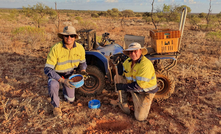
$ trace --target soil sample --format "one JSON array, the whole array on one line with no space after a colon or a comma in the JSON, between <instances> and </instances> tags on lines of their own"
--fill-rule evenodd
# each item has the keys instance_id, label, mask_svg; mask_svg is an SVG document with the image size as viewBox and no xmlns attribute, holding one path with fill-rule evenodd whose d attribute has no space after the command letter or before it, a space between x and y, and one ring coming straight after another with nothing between
<instances>
[{"instance_id":1,"label":"soil sample","mask_svg":"<svg viewBox=\"0 0 221 134\"><path fill-rule=\"evenodd\" d=\"M82 80L82 77L81 76L77 76L70 79L74 82L78 82Z\"/></svg>"}]
</instances>

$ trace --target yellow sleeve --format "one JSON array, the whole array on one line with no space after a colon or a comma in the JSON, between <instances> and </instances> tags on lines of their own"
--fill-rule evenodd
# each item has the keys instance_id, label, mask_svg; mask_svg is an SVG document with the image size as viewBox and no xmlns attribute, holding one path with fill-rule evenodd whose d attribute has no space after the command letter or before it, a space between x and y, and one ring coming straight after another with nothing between
<instances>
[{"instance_id":1,"label":"yellow sleeve","mask_svg":"<svg viewBox=\"0 0 221 134\"><path fill-rule=\"evenodd\" d=\"M50 50L47 56L47 59L45 67L50 67L50 68L54 69L57 63L57 57L56 53L55 44Z\"/></svg>"}]
</instances>

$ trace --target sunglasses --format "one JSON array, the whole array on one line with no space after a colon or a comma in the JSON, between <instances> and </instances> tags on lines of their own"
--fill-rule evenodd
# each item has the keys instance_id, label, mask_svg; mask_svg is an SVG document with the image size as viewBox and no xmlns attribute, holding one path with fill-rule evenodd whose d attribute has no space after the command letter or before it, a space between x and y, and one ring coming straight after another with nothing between
<instances>
[{"instance_id":1,"label":"sunglasses","mask_svg":"<svg viewBox=\"0 0 221 134\"><path fill-rule=\"evenodd\" d=\"M138 51L139 50L135 50L127 52L130 54L137 53Z\"/></svg>"},{"instance_id":2,"label":"sunglasses","mask_svg":"<svg viewBox=\"0 0 221 134\"><path fill-rule=\"evenodd\" d=\"M64 37L68 38L70 36L71 38L75 38L76 36L77 35L64 35Z\"/></svg>"}]
</instances>

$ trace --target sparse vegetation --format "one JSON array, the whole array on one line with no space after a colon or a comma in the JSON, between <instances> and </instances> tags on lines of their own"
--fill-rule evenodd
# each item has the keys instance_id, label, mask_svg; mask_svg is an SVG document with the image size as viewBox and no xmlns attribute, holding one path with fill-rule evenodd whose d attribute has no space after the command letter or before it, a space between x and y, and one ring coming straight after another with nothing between
<instances>
[{"instance_id":1,"label":"sparse vegetation","mask_svg":"<svg viewBox=\"0 0 221 134\"><path fill-rule=\"evenodd\" d=\"M47 20L46 15L53 16L55 16L57 13L51 8L50 8L47 6L41 3L37 3L37 4L31 7L30 5L27 7L23 7L23 10L22 11L26 16L31 18L36 24L38 28L40 28L40 24L45 23Z\"/></svg>"},{"instance_id":2,"label":"sparse vegetation","mask_svg":"<svg viewBox=\"0 0 221 134\"><path fill-rule=\"evenodd\" d=\"M29 44L30 44L34 43L33 44L37 41L44 41L45 39L45 30L41 28L39 28L28 26L24 26L26 27L19 27L12 31L13 36L12 40L16 40L26 42Z\"/></svg>"},{"instance_id":3,"label":"sparse vegetation","mask_svg":"<svg viewBox=\"0 0 221 134\"><path fill-rule=\"evenodd\" d=\"M218 32L211 32L207 33L207 37L210 38L217 40L221 40L221 31L216 31Z\"/></svg>"},{"instance_id":4,"label":"sparse vegetation","mask_svg":"<svg viewBox=\"0 0 221 134\"><path fill-rule=\"evenodd\" d=\"M47 78L43 72L47 55L51 46L61 40L57 37L56 26L50 21L47 23L40 23L40 28L33 26L34 19L28 15L24 17L20 10L13 11L10 9L0 9L0 36L1 40L0 45L0 61L1 65L0 72L0 133L105 133L175 133L179 134L188 133L205 133L212 134L221 132L221 112L220 99L221 93L220 89L221 81L220 71L221 67L221 37L220 26L214 26L221 23L220 18L221 12L216 15L210 14L211 20L209 31L204 30L207 24L205 14L189 15L185 27L181 45L181 55L178 59L176 67L171 70L176 84L174 94L167 100L153 102L148 119L142 122L135 121L133 115L126 115L121 112L120 108L109 105L109 99L117 99L117 95L112 85L107 84L102 95L90 97L81 96L77 93L75 103L71 104L64 101L61 94L61 107L64 114L62 119L55 118L52 114L52 109L48 95ZM149 31L155 28L151 23L146 23L141 19L151 22L150 13L140 13L142 17L130 10L131 16L123 13L114 8L112 12L118 12L118 16L113 19L108 16L108 11L87 11L59 10L61 23L60 30L66 25L67 18L72 17L70 25L74 25L77 30L84 28L93 29L97 30L97 42L105 31L110 33L110 38L115 40L116 43L123 46L124 34L131 34L141 36L145 36L145 41L150 47ZM164 28L179 29L178 23L174 22L179 14L175 14L175 18L169 18L171 6L165 5L164 11L158 12L153 14L158 24L158 28ZM92 99L97 99L101 100L101 105L100 109L88 109L87 102ZM51 14L45 14L42 19L51 19ZM92 19L91 14L99 14L99 19ZM120 26L124 14L124 27ZM130 108L133 109L132 101L129 101ZM198 29L192 29L191 26L198 26ZM80 23L73 23L76 19ZM10 15L12 20L6 18ZM108 24L111 23L111 28Z\"/></svg>"}]
</instances>

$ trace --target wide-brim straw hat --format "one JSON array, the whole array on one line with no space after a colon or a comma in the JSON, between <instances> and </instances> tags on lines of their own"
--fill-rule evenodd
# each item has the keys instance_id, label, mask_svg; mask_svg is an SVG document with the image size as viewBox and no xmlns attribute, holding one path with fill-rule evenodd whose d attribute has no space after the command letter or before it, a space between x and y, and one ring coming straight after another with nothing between
<instances>
[{"instance_id":1,"label":"wide-brim straw hat","mask_svg":"<svg viewBox=\"0 0 221 134\"><path fill-rule=\"evenodd\" d=\"M79 37L77 33L76 34L76 29L72 26L66 26L65 28L64 26L63 32L58 33L58 37L62 39L63 39L63 35L76 35L76 39L80 38Z\"/></svg>"},{"instance_id":2,"label":"wide-brim straw hat","mask_svg":"<svg viewBox=\"0 0 221 134\"><path fill-rule=\"evenodd\" d=\"M135 42L133 43L131 43L128 47L127 49L123 50L123 52L125 55L129 55L129 51L133 51L136 50L141 49L142 53L142 55L146 55L148 51L147 50L145 47L141 47L141 45L139 43Z\"/></svg>"}]
</instances>

